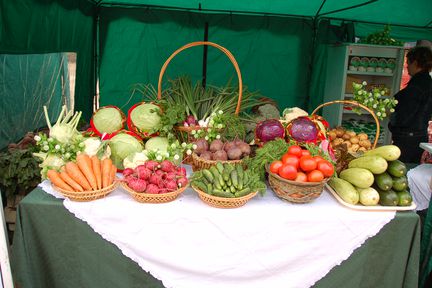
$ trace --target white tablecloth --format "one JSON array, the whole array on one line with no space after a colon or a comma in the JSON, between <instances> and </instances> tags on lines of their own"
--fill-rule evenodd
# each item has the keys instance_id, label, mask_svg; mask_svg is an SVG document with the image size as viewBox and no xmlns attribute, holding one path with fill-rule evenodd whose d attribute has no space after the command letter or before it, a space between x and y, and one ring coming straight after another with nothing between
<instances>
[{"instance_id":1,"label":"white tablecloth","mask_svg":"<svg viewBox=\"0 0 432 288\"><path fill-rule=\"evenodd\" d=\"M162 204L148 204L135 202L124 190L118 188L105 198L90 202L74 202L67 199L63 202L65 207L78 218L86 222L105 239L116 245L125 255L138 263L143 269L162 281L165 287L186 288L237 288L241 287L254 288L273 287L271 288L309 287L324 276L334 267L346 259L369 238L377 234L383 226L394 218L396 212L386 212L356 211L343 207L326 191L312 203L304 204L292 204L277 198L270 189L263 198L258 195L241 208L231 209L220 209L211 207L202 202L193 190L188 189L175 201ZM40 185L46 192L61 198L46 180Z\"/></svg>"}]
</instances>

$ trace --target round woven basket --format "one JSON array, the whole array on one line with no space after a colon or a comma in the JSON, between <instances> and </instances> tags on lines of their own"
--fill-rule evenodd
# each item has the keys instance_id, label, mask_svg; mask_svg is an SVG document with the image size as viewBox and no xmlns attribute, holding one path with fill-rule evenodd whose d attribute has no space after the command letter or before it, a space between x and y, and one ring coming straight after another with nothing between
<instances>
[{"instance_id":1,"label":"round woven basket","mask_svg":"<svg viewBox=\"0 0 432 288\"><path fill-rule=\"evenodd\" d=\"M212 42L206 41L198 41L196 42L192 42L185 45L174 51L170 57L166 60L161 69L159 76L158 85L157 97L160 101L162 94L162 83L163 77L168 65L173 58L182 51L192 47L205 45L210 46L217 48L225 54L229 59L233 65L236 71L238 79L239 92L238 97L235 115L239 115L241 105L243 89L242 78L241 74L240 69L236 60L230 51L222 46ZM191 132L194 130L199 130L204 128L199 126L192 127L180 126L176 126L174 129L180 134L187 133L187 138L189 141L194 139L191 136ZM186 141L186 139L182 139L182 141ZM180 138L185 138L184 136Z\"/></svg>"},{"instance_id":2,"label":"round woven basket","mask_svg":"<svg viewBox=\"0 0 432 288\"><path fill-rule=\"evenodd\" d=\"M118 184L116 180L111 185L102 189L91 191L75 192L67 191L52 184L52 187L61 194L67 198L73 201L81 202L85 202L94 200L102 198L106 196L114 190L115 190Z\"/></svg>"},{"instance_id":3,"label":"round woven basket","mask_svg":"<svg viewBox=\"0 0 432 288\"><path fill-rule=\"evenodd\" d=\"M173 201L185 190L188 186L183 187L177 190L171 192L158 194L140 193L136 192L127 185L127 183L123 182L121 184L122 188L128 192L136 201L143 203L165 203Z\"/></svg>"},{"instance_id":4,"label":"round woven basket","mask_svg":"<svg viewBox=\"0 0 432 288\"><path fill-rule=\"evenodd\" d=\"M306 203L310 202L319 197L322 193L325 185L330 178L327 178L320 182L300 182L292 181L282 178L276 174L269 172L268 180L270 186L277 196L282 199L295 203Z\"/></svg>"},{"instance_id":5,"label":"round woven basket","mask_svg":"<svg viewBox=\"0 0 432 288\"><path fill-rule=\"evenodd\" d=\"M195 153L192 153L192 170L195 171L201 170L203 169L207 169L217 164L217 162L221 162L223 164L228 163L236 165L238 165L242 164L243 160L229 160L225 161L215 160L207 160L200 157Z\"/></svg>"},{"instance_id":6,"label":"round woven basket","mask_svg":"<svg viewBox=\"0 0 432 288\"><path fill-rule=\"evenodd\" d=\"M258 192L252 192L244 196L235 198L227 198L210 195L199 189L193 186L192 187L198 194L200 199L204 202L210 206L218 208L237 208L243 206L252 198L257 195Z\"/></svg>"}]
</instances>

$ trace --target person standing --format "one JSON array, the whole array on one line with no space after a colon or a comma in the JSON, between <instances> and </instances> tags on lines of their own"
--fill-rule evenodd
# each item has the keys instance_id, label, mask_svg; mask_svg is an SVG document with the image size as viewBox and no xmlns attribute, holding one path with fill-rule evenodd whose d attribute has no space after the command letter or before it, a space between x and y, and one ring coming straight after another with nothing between
<instances>
[{"instance_id":1,"label":"person standing","mask_svg":"<svg viewBox=\"0 0 432 288\"><path fill-rule=\"evenodd\" d=\"M390 116L389 128L392 134L393 144L397 146L401 149L401 156L399 160L406 163L420 163L421 156L423 151L418 145L422 142L428 142L428 136L427 132L428 122L431 118L432 114L432 79L429 73L432 69L432 52L431 48L424 46L416 46L407 53L407 63L408 73L411 77L406 87L400 91L394 96L398 103L395 108L395 112Z\"/></svg>"}]
</instances>

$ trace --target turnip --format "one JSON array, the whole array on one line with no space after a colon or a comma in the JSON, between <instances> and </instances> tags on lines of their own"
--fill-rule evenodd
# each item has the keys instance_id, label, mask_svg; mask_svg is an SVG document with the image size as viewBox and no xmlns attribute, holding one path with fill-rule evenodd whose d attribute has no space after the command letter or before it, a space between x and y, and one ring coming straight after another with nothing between
<instances>
[{"instance_id":1,"label":"turnip","mask_svg":"<svg viewBox=\"0 0 432 288\"><path fill-rule=\"evenodd\" d=\"M127 169L124 169L122 173L124 177L126 177L130 175L134 174L134 170L130 168L125 168Z\"/></svg>"},{"instance_id":2,"label":"turnip","mask_svg":"<svg viewBox=\"0 0 432 288\"><path fill-rule=\"evenodd\" d=\"M145 190L146 193L153 194L158 194L160 190L157 185L153 184L148 184Z\"/></svg>"},{"instance_id":3,"label":"turnip","mask_svg":"<svg viewBox=\"0 0 432 288\"><path fill-rule=\"evenodd\" d=\"M233 160L239 160L241 158L242 154L242 153L241 149L237 147L234 147L227 151L227 153L228 159Z\"/></svg>"},{"instance_id":4,"label":"turnip","mask_svg":"<svg viewBox=\"0 0 432 288\"><path fill-rule=\"evenodd\" d=\"M212 159L215 160L225 161L229 159L228 158L227 153L223 150L219 150L215 152L212 155Z\"/></svg>"},{"instance_id":5,"label":"turnip","mask_svg":"<svg viewBox=\"0 0 432 288\"><path fill-rule=\"evenodd\" d=\"M146 191L147 186L147 182L145 180L136 178L129 178L128 181L128 186L135 191L140 193Z\"/></svg>"},{"instance_id":6,"label":"turnip","mask_svg":"<svg viewBox=\"0 0 432 288\"><path fill-rule=\"evenodd\" d=\"M155 170L155 169L160 167L160 164L157 162L153 160L150 160L145 162L145 166L146 168L151 170Z\"/></svg>"},{"instance_id":7,"label":"turnip","mask_svg":"<svg viewBox=\"0 0 432 288\"><path fill-rule=\"evenodd\" d=\"M181 177L183 178L179 178L177 181L178 188L179 187L185 187L188 183L188 181L186 177Z\"/></svg>"},{"instance_id":8,"label":"turnip","mask_svg":"<svg viewBox=\"0 0 432 288\"><path fill-rule=\"evenodd\" d=\"M169 191L174 191L178 189L177 184L175 180L169 180L171 181L167 181L165 184L166 189Z\"/></svg>"},{"instance_id":9,"label":"turnip","mask_svg":"<svg viewBox=\"0 0 432 288\"><path fill-rule=\"evenodd\" d=\"M218 139L214 140L213 140L210 145L210 149L208 149L212 152L215 152L223 149L224 145L222 141Z\"/></svg>"},{"instance_id":10,"label":"turnip","mask_svg":"<svg viewBox=\"0 0 432 288\"><path fill-rule=\"evenodd\" d=\"M174 171L175 167L173 163L167 160L165 160L160 163L161 169L161 170L165 172L169 172Z\"/></svg>"},{"instance_id":11,"label":"turnip","mask_svg":"<svg viewBox=\"0 0 432 288\"><path fill-rule=\"evenodd\" d=\"M140 165L136 167L135 170L138 177L138 178L147 180L150 176L152 174L151 170L150 170L144 165Z\"/></svg>"},{"instance_id":12,"label":"turnip","mask_svg":"<svg viewBox=\"0 0 432 288\"><path fill-rule=\"evenodd\" d=\"M195 142L195 143L197 146L198 147L194 150L197 155L201 155L204 152L208 150L208 142L204 139L200 139Z\"/></svg>"}]
</instances>

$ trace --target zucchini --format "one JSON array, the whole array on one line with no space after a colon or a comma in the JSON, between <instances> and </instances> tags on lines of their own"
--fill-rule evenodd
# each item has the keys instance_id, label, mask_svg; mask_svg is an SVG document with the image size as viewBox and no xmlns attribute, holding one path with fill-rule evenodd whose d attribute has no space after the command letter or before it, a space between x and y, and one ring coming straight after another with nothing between
<instances>
[{"instance_id":1,"label":"zucchini","mask_svg":"<svg viewBox=\"0 0 432 288\"><path fill-rule=\"evenodd\" d=\"M348 167L351 168L363 168L367 169L373 173L374 174L380 174L386 171L388 167L388 163L387 162L383 157L376 155L372 155L370 156L366 156L360 157L349 162Z\"/></svg>"},{"instance_id":2,"label":"zucchini","mask_svg":"<svg viewBox=\"0 0 432 288\"><path fill-rule=\"evenodd\" d=\"M395 191L391 190L385 191L378 191L380 196L380 199L379 204L383 205L384 206L397 206L399 202L399 200L398 196Z\"/></svg>"},{"instance_id":3,"label":"zucchini","mask_svg":"<svg viewBox=\"0 0 432 288\"><path fill-rule=\"evenodd\" d=\"M391 175L395 177L401 177L407 174L407 169L406 165L402 162L398 160L394 160L396 161L391 161L388 163L388 167L387 172Z\"/></svg>"},{"instance_id":4,"label":"zucchini","mask_svg":"<svg viewBox=\"0 0 432 288\"><path fill-rule=\"evenodd\" d=\"M341 198L346 202L353 205L357 204L359 201L359 194L358 192L352 184L345 180L340 178L336 178L334 177L330 179L328 183Z\"/></svg>"},{"instance_id":5,"label":"zucchini","mask_svg":"<svg viewBox=\"0 0 432 288\"><path fill-rule=\"evenodd\" d=\"M378 191L371 187L367 188L357 188L357 190L359 193L359 202L365 206L374 206L378 204L380 199Z\"/></svg>"},{"instance_id":6,"label":"zucchini","mask_svg":"<svg viewBox=\"0 0 432 288\"><path fill-rule=\"evenodd\" d=\"M388 161L392 161L396 160L400 157L401 153L401 151L398 146L392 145L386 145L367 151L362 155L367 156L380 156L387 160Z\"/></svg>"},{"instance_id":7,"label":"zucchini","mask_svg":"<svg viewBox=\"0 0 432 288\"><path fill-rule=\"evenodd\" d=\"M348 169L341 171L339 176L340 178L349 182L355 186L361 188L366 188L370 187L373 183L374 181L374 177L372 173L368 170L364 168L348 168Z\"/></svg>"},{"instance_id":8,"label":"zucchini","mask_svg":"<svg viewBox=\"0 0 432 288\"><path fill-rule=\"evenodd\" d=\"M412 197L410 193L406 190L400 192L396 192L398 197L398 206L410 206L412 203Z\"/></svg>"},{"instance_id":9,"label":"zucchini","mask_svg":"<svg viewBox=\"0 0 432 288\"><path fill-rule=\"evenodd\" d=\"M403 191L407 189L408 187L408 183L406 175L401 177L393 177L393 184L392 188L397 192L399 191Z\"/></svg>"},{"instance_id":10,"label":"zucchini","mask_svg":"<svg viewBox=\"0 0 432 288\"><path fill-rule=\"evenodd\" d=\"M393 180L391 176L388 173L384 172L384 173L376 175L375 176L375 183L378 187L380 189L384 191L387 191L391 189L393 185Z\"/></svg>"}]
</instances>

